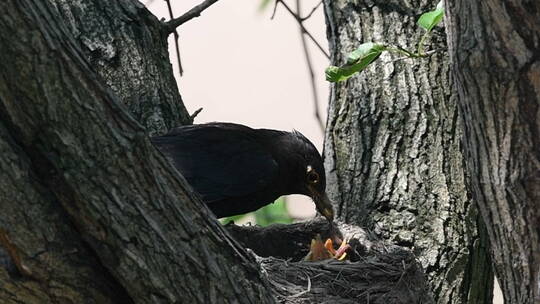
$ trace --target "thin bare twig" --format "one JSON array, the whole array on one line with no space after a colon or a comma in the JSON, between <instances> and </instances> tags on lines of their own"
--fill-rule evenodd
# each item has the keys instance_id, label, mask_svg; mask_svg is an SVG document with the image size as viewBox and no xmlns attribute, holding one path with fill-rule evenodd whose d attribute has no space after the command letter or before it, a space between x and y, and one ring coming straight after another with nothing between
<instances>
[{"instance_id":1,"label":"thin bare twig","mask_svg":"<svg viewBox=\"0 0 540 304\"><path fill-rule=\"evenodd\" d=\"M327 52L320 44L311 34L305 27L303 24L303 21L301 17L293 12L289 6L282 0L275 0L278 2L283 5L286 9L295 19L301 28L305 31L305 35L307 35L312 41L327 58L330 59L330 55Z\"/></svg>"},{"instance_id":2,"label":"thin bare twig","mask_svg":"<svg viewBox=\"0 0 540 304\"><path fill-rule=\"evenodd\" d=\"M179 36L177 31L175 27L173 31L175 42L175 50L176 52L178 65L180 77L181 76L183 75L183 68L181 62L180 52L179 47ZM172 22L173 18L174 20L172 8L170 2L170 0L165 0L165 1L167 4L169 15L169 16Z\"/></svg>"},{"instance_id":3,"label":"thin bare twig","mask_svg":"<svg viewBox=\"0 0 540 304\"><path fill-rule=\"evenodd\" d=\"M193 122L196 117L203 109L202 107L193 112L190 116L190 120Z\"/></svg>"},{"instance_id":4,"label":"thin bare twig","mask_svg":"<svg viewBox=\"0 0 540 304\"><path fill-rule=\"evenodd\" d=\"M172 33L179 26L192 19L196 17L199 17L202 12L213 4L219 0L205 0L205 1L197 5L181 16L177 18L171 20L166 23L167 29L169 33Z\"/></svg>"},{"instance_id":5,"label":"thin bare twig","mask_svg":"<svg viewBox=\"0 0 540 304\"><path fill-rule=\"evenodd\" d=\"M278 2L279 1L275 1L274 4L273 11L270 19L273 20L275 16L277 10Z\"/></svg>"},{"instance_id":6,"label":"thin bare twig","mask_svg":"<svg viewBox=\"0 0 540 304\"><path fill-rule=\"evenodd\" d=\"M313 7L309 14L302 18L301 17L301 21L304 21L310 18L313 14L323 2L322 0L314 7ZM299 13L300 15L300 12Z\"/></svg>"},{"instance_id":7,"label":"thin bare twig","mask_svg":"<svg viewBox=\"0 0 540 304\"><path fill-rule=\"evenodd\" d=\"M294 298L299 297L307 293L311 292L311 280L309 276L309 275L306 274L307 280L307 289L303 291L293 295L289 296L290 298Z\"/></svg>"},{"instance_id":8,"label":"thin bare twig","mask_svg":"<svg viewBox=\"0 0 540 304\"><path fill-rule=\"evenodd\" d=\"M436 49L424 52L420 58L423 58L428 57L440 51L446 49L444 48L439 48L437 49ZM407 59L413 59L418 57L404 56L389 61L387 62L383 62L386 64L395 62Z\"/></svg>"},{"instance_id":9,"label":"thin bare twig","mask_svg":"<svg viewBox=\"0 0 540 304\"><path fill-rule=\"evenodd\" d=\"M315 79L315 75L311 58L307 44L306 37L305 39L306 32L304 27L299 27L300 31L300 35L305 58L310 78L310 82L312 90L314 107L314 115L322 132L324 133L325 126L319 111L319 98L316 85ZM300 16L301 10L300 0L296 0L296 11L297 16Z\"/></svg>"}]
</instances>

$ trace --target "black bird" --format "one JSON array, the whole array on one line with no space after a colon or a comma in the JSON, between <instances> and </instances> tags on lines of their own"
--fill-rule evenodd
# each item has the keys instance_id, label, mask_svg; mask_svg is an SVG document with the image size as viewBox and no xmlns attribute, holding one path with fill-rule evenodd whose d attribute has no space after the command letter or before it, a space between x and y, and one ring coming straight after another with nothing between
<instances>
[{"instance_id":1,"label":"black bird","mask_svg":"<svg viewBox=\"0 0 540 304\"><path fill-rule=\"evenodd\" d=\"M210 123L204 124L184 126L176 128L166 135L150 138L153 143L174 165L201 196L203 200L218 218L240 214L256 210L274 201L283 194L302 194L310 196L315 202L317 210L329 220L333 221L333 209L325 191L326 182L322 159L313 144L299 132L289 132L265 129L255 129L234 123Z\"/></svg>"}]
</instances>

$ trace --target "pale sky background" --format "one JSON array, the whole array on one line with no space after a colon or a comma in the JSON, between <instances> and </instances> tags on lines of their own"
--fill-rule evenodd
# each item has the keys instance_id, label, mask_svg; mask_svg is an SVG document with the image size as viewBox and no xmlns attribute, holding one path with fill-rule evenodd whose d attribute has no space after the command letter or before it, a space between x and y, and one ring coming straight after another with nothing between
<instances>
[{"instance_id":1,"label":"pale sky background","mask_svg":"<svg viewBox=\"0 0 540 304\"><path fill-rule=\"evenodd\" d=\"M322 151L323 136L314 117L313 99L307 69L296 22L283 7L279 7L274 20L270 20L272 4L262 13L259 9L260 0L221 0L203 12L201 16L186 23L179 28L181 57L185 75L179 78L173 40L169 40L171 60L184 103L190 113L201 107L205 108L196 118L195 123L218 121L236 122L257 128L266 128L286 130L296 129L306 136ZM308 41L313 60L320 102L319 109L324 119L326 119L329 86L324 77L324 70L328 64L326 57ZM314 206L310 199L299 195L288 196L289 210L294 217L312 217L315 213ZM315 38L327 49L323 9L321 6L305 24ZM171 0L174 16L179 16L203 0L187 0L177 1ZM158 18L169 18L164 0L153 0L148 7ZM308 13L320 0L303 0L304 15ZM493 304L503 304L503 299L497 284Z\"/></svg>"}]
</instances>

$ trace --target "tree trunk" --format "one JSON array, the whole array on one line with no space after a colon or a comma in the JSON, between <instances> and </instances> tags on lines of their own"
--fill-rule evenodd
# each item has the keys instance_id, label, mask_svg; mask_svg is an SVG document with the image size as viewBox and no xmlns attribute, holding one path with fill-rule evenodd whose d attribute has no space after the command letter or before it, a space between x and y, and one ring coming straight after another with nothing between
<instances>
[{"instance_id":1,"label":"tree trunk","mask_svg":"<svg viewBox=\"0 0 540 304\"><path fill-rule=\"evenodd\" d=\"M15 143L2 122L0 129L0 181L1 179L0 192L2 211L0 218L0 246L9 253L11 261L6 260L5 265L13 262L18 269L12 269L7 273L0 270L0 298L3 303L23 303L27 304L40 303L132 303L125 290L111 277L110 272L101 265L93 252L80 238L75 228L50 190L44 185L36 180L31 161L22 149Z\"/></svg>"},{"instance_id":2,"label":"tree trunk","mask_svg":"<svg viewBox=\"0 0 540 304\"><path fill-rule=\"evenodd\" d=\"M161 22L138 1L134 0L120 1L82 1L46 0L54 5L69 30L78 43L85 57L97 73L128 108L130 113L151 135L162 134L174 127L192 123L181 99L169 59L167 40L168 32Z\"/></svg>"},{"instance_id":3,"label":"tree trunk","mask_svg":"<svg viewBox=\"0 0 540 304\"><path fill-rule=\"evenodd\" d=\"M480 2L455 0L447 2L449 47L453 74L460 102L460 107L464 123L466 163L474 196L486 224L492 248L493 260L506 303L540 303L540 97L540 21L539 17L540 5L539 1L505 1L489 0Z\"/></svg>"},{"instance_id":4,"label":"tree trunk","mask_svg":"<svg viewBox=\"0 0 540 304\"><path fill-rule=\"evenodd\" d=\"M0 148L2 152L0 190L0 244L9 254L18 269L17 274L8 274L0 268L0 294L12 303L78 303L82 302L93 303L211 303L226 302L249 303L272 303L273 299L254 261L222 228L208 210L193 194L185 181L150 143L143 128L131 117L107 87L102 84L53 8L46 2L35 0L9 0L0 2L0 55Z\"/></svg>"},{"instance_id":5,"label":"tree trunk","mask_svg":"<svg viewBox=\"0 0 540 304\"><path fill-rule=\"evenodd\" d=\"M329 180L329 190L335 202L338 217L348 223L364 226L393 243L411 248L416 254L427 272L435 298L438 303L491 303L493 281L485 236L477 210L468 196L460 144L462 129L458 116L456 101L449 78L449 66L445 59L447 55L445 51L439 51L428 58L392 61L399 57L386 53L366 70L344 82L332 86L325 144L325 159ZM324 4L333 65L344 64L348 54L362 43L371 41L391 44L414 50L423 32L415 23L421 13L433 9L436 3L429 1L395 2L362 2L346 0L328 1ZM431 49L445 48L444 34L441 29L436 29L432 39Z\"/></svg>"}]
</instances>

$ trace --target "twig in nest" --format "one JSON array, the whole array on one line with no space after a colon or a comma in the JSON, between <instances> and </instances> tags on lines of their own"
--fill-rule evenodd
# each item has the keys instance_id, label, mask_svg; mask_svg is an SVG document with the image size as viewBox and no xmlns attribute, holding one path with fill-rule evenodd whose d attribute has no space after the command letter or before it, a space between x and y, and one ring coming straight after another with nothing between
<instances>
[{"instance_id":1,"label":"twig in nest","mask_svg":"<svg viewBox=\"0 0 540 304\"><path fill-rule=\"evenodd\" d=\"M289 298L294 298L299 297L311 291L311 280L309 276L310 275L306 275L306 277L308 282L307 289L301 292L290 296Z\"/></svg>"},{"instance_id":2,"label":"twig in nest","mask_svg":"<svg viewBox=\"0 0 540 304\"><path fill-rule=\"evenodd\" d=\"M268 278L272 291L280 303L306 304L311 303L319 303L324 297L325 303L346 304L344 303L401 304L415 303L430 304L434 303L430 293L425 275L420 264L409 250L393 245L386 246L380 241L366 239L369 234L359 227L337 222L339 232L347 235L343 238L355 237L349 243L357 242L353 246L366 248L357 259L346 261L328 260L307 262L299 260L306 254L304 250L315 234L328 235L329 229L326 219L307 222L287 225L277 224L266 227L243 227L232 225L226 225L227 230L246 247L251 248L262 273ZM261 254L281 254L283 258L269 257L261 257Z\"/></svg>"},{"instance_id":3,"label":"twig in nest","mask_svg":"<svg viewBox=\"0 0 540 304\"><path fill-rule=\"evenodd\" d=\"M263 270L268 274L268 279L278 300L289 303L314 303L323 298L329 302L338 303L386 303L434 303L428 288L426 278L421 267L410 252L400 249L390 252L371 252L363 260L356 262L323 261L317 262L287 262L283 260L272 258L257 258L258 262ZM406 263L406 270L403 269L402 263ZM304 290L307 282L308 290Z\"/></svg>"}]
</instances>

